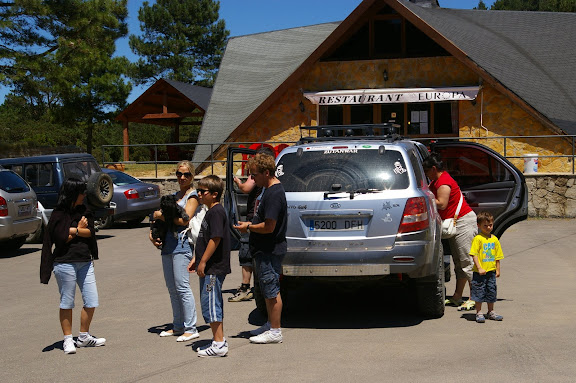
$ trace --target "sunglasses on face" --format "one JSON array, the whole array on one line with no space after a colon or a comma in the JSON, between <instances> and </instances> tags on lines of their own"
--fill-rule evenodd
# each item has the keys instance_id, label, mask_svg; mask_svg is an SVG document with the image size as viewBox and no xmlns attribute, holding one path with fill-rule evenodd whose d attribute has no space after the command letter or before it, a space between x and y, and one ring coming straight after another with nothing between
<instances>
[{"instance_id":1,"label":"sunglasses on face","mask_svg":"<svg viewBox=\"0 0 576 383\"><path fill-rule=\"evenodd\" d=\"M205 189L196 189L198 195L203 195L205 193L210 191L206 189Z\"/></svg>"},{"instance_id":2,"label":"sunglasses on face","mask_svg":"<svg viewBox=\"0 0 576 383\"><path fill-rule=\"evenodd\" d=\"M190 172L186 172L184 173L177 171L176 174L177 177L179 178L183 176L186 176L184 177L188 178L192 176L192 173Z\"/></svg>"}]
</instances>

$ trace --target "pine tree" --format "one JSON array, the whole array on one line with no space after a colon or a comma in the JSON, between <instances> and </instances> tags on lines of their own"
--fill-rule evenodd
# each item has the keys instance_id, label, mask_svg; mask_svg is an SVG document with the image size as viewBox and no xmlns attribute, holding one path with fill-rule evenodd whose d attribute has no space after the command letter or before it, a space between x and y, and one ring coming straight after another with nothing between
<instances>
[{"instance_id":1,"label":"pine tree","mask_svg":"<svg viewBox=\"0 0 576 383\"><path fill-rule=\"evenodd\" d=\"M142 35L131 35L129 41L131 50L141 58L132 67L132 77L137 84L150 84L161 78L166 78L198 85L211 86L215 78L229 33L225 28L225 22L219 19L220 1L206 0L157 0L154 4L144 3L139 12L139 17Z\"/></svg>"},{"instance_id":2,"label":"pine tree","mask_svg":"<svg viewBox=\"0 0 576 383\"><path fill-rule=\"evenodd\" d=\"M86 145L87 152L92 151L92 131L95 123L105 121L113 110L124 106L132 86L123 79L129 62L124 57L112 57L115 51L115 40L128 34L125 21L127 14L126 0L67 0L53 1L31 0L16 0L12 3L0 3L0 71L3 83L12 89L10 97L17 104L23 104L45 119L68 126L71 130L85 129L85 134L77 138Z\"/></svg>"}]
</instances>

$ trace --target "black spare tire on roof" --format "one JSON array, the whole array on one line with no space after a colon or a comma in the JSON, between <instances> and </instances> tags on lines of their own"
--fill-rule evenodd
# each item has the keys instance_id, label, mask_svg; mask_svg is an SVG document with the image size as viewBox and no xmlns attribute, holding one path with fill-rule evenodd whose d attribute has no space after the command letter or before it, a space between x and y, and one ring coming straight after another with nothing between
<instances>
[{"instance_id":1,"label":"black spare tire on roof","mask_svg":"<svg viewBox=\"0 0 576 383\"><path fill-rule=\"evenodd\" d=\"M87 182L87 195L88 203L92 206L100 208L106 206L111 200L113 196L113 191L114 187L112 179L108 174L101 172L97 172L92 174L89 178Z\"/></svg>"}]
</instances>

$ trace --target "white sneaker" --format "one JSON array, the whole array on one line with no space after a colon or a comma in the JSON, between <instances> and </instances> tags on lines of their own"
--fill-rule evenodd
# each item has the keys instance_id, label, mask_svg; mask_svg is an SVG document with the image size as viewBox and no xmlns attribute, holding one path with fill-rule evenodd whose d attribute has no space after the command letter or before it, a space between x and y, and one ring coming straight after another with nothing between
<instances>
[{"instance_id":1,"label":"white sneaker","mask_svg":"<svg viewBox=\"0 0 576 383\"><path fill-rule=\"evenodd\" d=\"M74 341L72 337L68 338L65 338L63 344L63 349L65 354L74 354L76 353L76 349Z\"/></svg>"},{"instance_id":2,"label":"white sneaker","mask_svg":"<svg viewBox=\"0 0 576 383\"><path fill-rule=\"evenodd\" d=\"M228 351L228 344L226 340L223 345L219 347L217 346L215 342L211 342L213 343L208 347L200 349L198 349L198 356L201 357L225 357Z\"/></svg>"},{"instance_id":3,"label":"white sneaker","mask_svg":"<svg viewBox=\"0 0 576 383\"><path fill-rule=\"evenodd\" d=\"M189 341L193 339L199 338L200 336L198 332L199 331L196 331L192 333L186 332L182 335L177 338L177 342L184 342Z\"/></svg>"},{"instance_id":4,"label":"white sneaker","mask_svg":"<svg viewBox=\"0 0 576 383\"><path fill-rule=\"evenodd\" d=\"M87 337L83 339L79 338L76 342L76 346L79 347L97 347L105 345L106 339L104 338L97 338L89 334L88 335Z\"/></svg>"},{"instance_id":5,"label":"white sneaker","mask_svg":"<svg viewBox=\"0 0 576 383\"><path fill-rule=\"evenodd\" d=\"M281 332L275 333L273 333L273 332L269 330L259 335L255 336L249 338L250 342L260 344L278 343L282 343L283 338Z\"/></svg>"},{"instance_id":6,"label":"white sneaker","mask_svg":"<svg viewBox=\"0 0 576 383\"><path fill-rule=\"evenodd\" d=\"M250 331L250 334L254 336L260 335L261 334L265 332L270 330L271 326L270 327L270 322L266 322L265 324L258 328Z\"/></svg>"}]
</instances>

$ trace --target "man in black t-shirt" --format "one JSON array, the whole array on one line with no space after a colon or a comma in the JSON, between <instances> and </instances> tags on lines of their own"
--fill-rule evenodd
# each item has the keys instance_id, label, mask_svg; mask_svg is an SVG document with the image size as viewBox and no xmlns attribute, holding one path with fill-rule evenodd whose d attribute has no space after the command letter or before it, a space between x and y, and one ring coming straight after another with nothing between
<instances>
[{"instance_id":1,"label":"man in black t-shirt","mask_svg":"<svg viewBox=\"0 0 576 383\"><path fill-rule=\"evenodd\" d=\"M254 180L256 185L265 189L251 222L239 222L236 227L239 231L250 233L249 243L251 253L255 262L255 271L259 278L260 288L265 298L269 321L258 329L251 331L252 336L249 340L253 343L281 343L283 339L281 329L281 323L282 301L280 293L280 274L282 273L281 264L287 250L286 234L287 224L287 205L284 188L280 182L275 176L275 165L273 157L263 154L258 154L253 158L248 161L250 175Z\"/></svg>"},{"instance_id":2,"label":"man in black t-shirt","mask_svg":"<svg viewBox=\"0 0 576 383\"><path fill-rule=\"evenodd\" d=\"M242 281L234 295L228 298L228 302L236 302L247 301L253 298L253 292L250 286L250 282L252 274L253 262L252 256L249 247L249 233L243 233L240 239L239 257L239 261L242 271ZM263 187L257 186L252 178L248 177L246 181L242 183L239 178L234 177L234 182L242 193L248 194L247 203L247 210L246 221L252 222L256 207L262 197ZM275 159L275 154L274 150L267 146L263 146L255 152L269 155Z\"/></svg>"}]
</instances>

